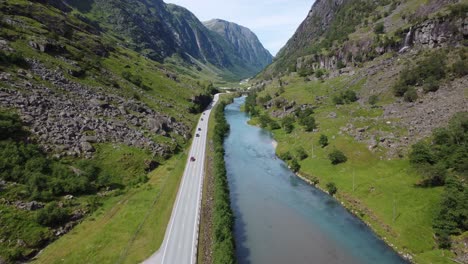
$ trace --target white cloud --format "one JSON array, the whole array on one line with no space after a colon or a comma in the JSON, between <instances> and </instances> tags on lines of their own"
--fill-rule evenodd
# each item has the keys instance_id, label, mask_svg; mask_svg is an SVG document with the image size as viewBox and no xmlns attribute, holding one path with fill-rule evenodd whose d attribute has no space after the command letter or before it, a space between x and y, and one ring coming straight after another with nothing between
<instances>
[{"instance_id":1,"label":"white cloud","mask_svg":"<svg viewBox=\"0 0 468 264\"><path fill-rule=\"evenodd\" d=\"M214 18L218 18L233 22L247 27L256 33L263 44L272 54L276 54L278 50L282 47L293 34L299 25L306 17L314 1L315 0L226 0L222 1L218 0L166 0L166 2L176 4L185 7L195 14L202 22Z\"/></svg>"}]
</instances>

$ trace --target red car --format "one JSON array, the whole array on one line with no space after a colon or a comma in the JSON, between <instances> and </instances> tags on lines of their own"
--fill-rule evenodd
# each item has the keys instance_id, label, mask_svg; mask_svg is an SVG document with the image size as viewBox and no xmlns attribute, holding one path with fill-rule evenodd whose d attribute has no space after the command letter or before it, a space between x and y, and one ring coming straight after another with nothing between
<instances>
[{"instance_id":1,"label":"red car","mask_svg":"<svg viewBox=\"0 0 468 264\"><path fill-rule=\"evenodd\" d=\"M196 160L195 157L192 156L190 159L191 162L194 162Z\"/></svg>"}]
</instances>

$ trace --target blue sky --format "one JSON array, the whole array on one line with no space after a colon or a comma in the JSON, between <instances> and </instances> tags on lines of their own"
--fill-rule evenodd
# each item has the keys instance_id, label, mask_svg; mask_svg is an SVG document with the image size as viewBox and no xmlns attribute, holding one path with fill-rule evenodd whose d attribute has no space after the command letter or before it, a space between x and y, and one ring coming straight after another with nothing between
<instances>
[{"instance_id":1,"label":"blue sky","mask_svg":"<svg viewBox=\"0 0 468 264\"><path fill-rule=\"evenodd\" d=\"M236 23L249 28L257 35L264 46L274 55L279 51L294 33L297 28L306 17L315 0L165 0L166 3L173 3L185 7L195 14L201 21L206 21L215 18L222 19Z\"/></svg>"}]
</instances>

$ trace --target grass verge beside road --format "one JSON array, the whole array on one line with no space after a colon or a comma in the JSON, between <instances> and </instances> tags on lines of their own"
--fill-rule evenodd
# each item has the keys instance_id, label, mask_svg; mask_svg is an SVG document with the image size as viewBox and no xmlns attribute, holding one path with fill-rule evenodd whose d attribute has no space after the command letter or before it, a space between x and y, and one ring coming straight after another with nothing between
<instances>
[{"instance_id":1,"label":"grass verge beside road","mask_svg":"<svg viewBox=\"0 0 468 264\"><path fill-rule=\"evenodd\" d=\"M187 158L186 154L178 154L150 173L148 182L128 191L123 195L107 199L101 208L70 232L46 248L33 263L137 263L143 261L158 249L162 243L167 225L169 221L176 196Z\"/></svg>"}]
</instances>

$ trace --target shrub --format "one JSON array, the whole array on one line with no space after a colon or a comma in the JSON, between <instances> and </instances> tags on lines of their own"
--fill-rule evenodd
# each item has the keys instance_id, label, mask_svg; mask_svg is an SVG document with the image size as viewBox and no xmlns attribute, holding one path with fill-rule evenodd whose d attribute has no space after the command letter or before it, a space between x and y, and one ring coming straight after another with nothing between
<instances>
[{"instance_id":1,"label":"shrub","mask_svg":"<svg viewBox=\"0 0 468 264\"><path fill-rule=\"evenodd\" d=\"M322 148L326 147L329 143L328 142L328 137L326 135L322 134L321 134L319 139L319 143Z\"/></svg>"},{"instance_id":2,"label":"shrub","mask_svg":"<svg viewBox=\"0 0 468 264\"><path fill-rule=\"evenodd\" d=\"M413 87L408 87L408 89L405 93L404 96L404 100L408 102L414 102L418 99L418 95L416 89Z\"/></svg>"},{"instance_id":3,"label":"shrub","mask_svg":"<svg viewBox=\"0 0 468 264\"><path fill-rule=\"evenodd\" d=\"M37 215L37 222L42 225L45 226L52 227L56 227L61 225L67 222L69 218L69 213L67 212L69 211L64 208L59 207L58 203L56 202L51 202L43 209L40 210Z\"/></svg>"},{"instance_id":4,"label":"shrub","mask_svg":"<svg viewBox=\"0 0 468 264\"><path fill-rule=\"evenodd\" d=\"M433 220L433 227L437 237L437 241L440 248L450 248L451 246L450 235L458 235L467 231L468 227L467 218L468 220L468 199L466 183L458 178L452 176L447 179L447 183L442 196L438 211Z\"/></svg>"},{"instance_id":5,"label":"shrub","mask_svg":"<svg viewBox=\"0 0 468 264\"><path fill-rule=\"evenodd\" d=\"M351 90L346 90L348 91L342 92L337 96L335 95L332 100L334 104L339 105L352 103L357 101L358 99L356 92Z\"/></svg>"},{"instance_id":6,"label":"shrub","mask_svg":"<svg viewBox=\"0 0 468 264\"><path fill-rule=\"evenodd\" d=\"M281 128L281 127L278 123L277 121L273 120L271 120L271 123L270 121L269 126L271 130L276 130Z\"/></svg>"},{"instance_id":7,"label":"shrub","mask_svg":"<svg viewBox=\"0 0 468 264\"><path fill-rule=\"evenodd\" d=\"M333 96L332 100L335 105L343 105L344 103L344 101L342 97L340 96Z\"/></svg>"},{"instance_id":8,"label":"shrub","mask_svg":"<svg viewBox=\"0 0 468 264\"><path fill-rule=\"evenodd\" d=\"M316 72L315 70L315 77L318 78L322 78L320 77L324 76L325 73L324 70L320 69L319 68Z\"/></svg>"},{"instance_id":9,"label":"shrub","mask_svg":"<svg viewBox=\"0 0 468 264\"><path fill-rule=\"evenodd\" d=\"M338 60L337 64L337 68L340 69L347 67L346 66L345 62L344 64L342 60Z\"/></svg>"},{"instance_id":10,"label":"shrub","mask_svg":"<svg viewBox=\"0 0 468 264\"><path fill-rule=\"evenodd\" d=\"M298 71L298 75L301 77L306 77L313 74L314 72L312 68L302 68Z\"/></svg>"},{"instance_id":11,"label":"shrub","mask_svg":"<svg viewBox=\"0 0 468 264\"><path fill-rule=\"evenodd\" d=\"M431 165L435 163L435 158L432 152L430 147L427 143L420 141L412 146L411 153L410 151L409 157L410 163L417 165L426 164L431 164Z\"/></svg>"},{"instance_id":12,"label":"shrub","mask_svg":"<svg viewBox=\"0 0 468 264\"><path fill-rule=\"evenodd\" d=\"M329 159L333 165L336 165L341 163L345 163L347 160L347 158L343 152L339 150L335 149L328 155Z\"/></svg>"},{"instance_id":13,"label":"shrub","mask_svg":"<svg viewBox=\"0 0 468 264\"><path fill-rule=\"evenodd\" d=\"M28 68L29 66L28 62L25 59L21 53L15 53L7 54L2 51L0 51L0 65L6 65L4 66L12 65L16 65L23 68Z\"/></svg>"},{"instance_id":14,"label":"shrub","mask_svg":"<svg viewBox=\"0 0 468 264\"><path fill-rule=\"evenodd\" d=\"M452 67L451 71L453 72L456 77L460 78L468 74L468 61L465 57L465 59L461 59L455 62Z\"/></svg>"},{"instance_id":15,"label":"shrub","mask_svg":"<svg viewBox=\"0 0 468 264\"><path fill-rule=\"evenodd\" d=\"M296 158L300 160L303 160L307 158L308 156L308 155L304 148L302 147L298 147L300 148L296 149Z\"/></svg>"},{"instance_id":16,"label":"shrub","mask_svg":"<svg viewBox=\"0 0 468 264\"><path fill-rule=\"evenodd\" d=\"M291 160L290 165L291 170L295 173L299 171L300 169L300 165L296 159L295 158Z\"/></svg>"},{"instance_id":17,"label":"shrub","mask_svg":"<svg viewBox=\"0 0 468 264\"><path fill-rule=\"evenodd\" d=\"M270 117L266 114L263 114L259 116L259 124L261 128L265 128L269 125L271 121Z\"/></svg>"},{"instance_id":18,"label":"shrub","mask_svg":"<svg viewBox=\"0 0 468 264\"><path fill-rule=\"evenodd\" d=\"M395 96L400 97L404 96L404 95L408 90L409 86L403 82L399 81L393 86L393 88L392 89Z\"/></svg>"},{"instance_id":19,"label":"shrub","mask_svg":"<svg viewBox=\"0 0 468 264\"><path fill-rule=\"evenodd\" d=\"M22 123L20 117L16 114L11 112L1 111L0 109L0 140L2 140L10 138L16 138L22 131Z\"/></svg>"},{"instance_id":20,"label":"shrub","mask_svg":"<svg viewBox=\"0 0 468 264\"><path fill-rule=\"evenodd\" d=\"M334 196L337 192L337 188L335 184L336 183L331 182L329 184L328 182L326 186L328 193L332 196Z\"/></svg>"},{"instance_id":21,"label":"shrub","mask_svg":"<svg viewBox=\"0 0 468 264\"><path fill-rule=\"evenodd\" d=\"M374 33L377 34L384 34L385 32L385 28L383 22L380 22L379 24L378 22L374 28Z\"/></svg>"},{"instance_id":22,"label":"shrub","mask_svg":"<svg viewBox=\"0 0 468 264\"><path fill-rule=\"evenodd\" d=\"M316 122L314 117L310 116L303 118L303 123L304 127L307 132L310 132L317 128Z\"/></svg>"},{"instance_id":23,"label":"shrub","mask_svg":"<svg viewBox=\"0 0 468 264\"><path fill-rule=\"evenodd\" d=\"M425 93L434 92L438 90L439 88L439 82L432 77L431 77L427 79L423 87L423 89Z\"/></svg>"},{"instance_id":24,"label":"shrub","mask_svg":"<svg viewBox=\"0 0 468 264\"><path fill-rule=\"evenodd\" d=\"M310 180L313 185L316 185L321 181L316 177L315 176L310 179Z\"/></svg>"},{"instance_id":25,"label":"shrub","mask_svg":"<svg viewBox=\"0 0 468 264\"><path fill-rule=\"evenodd\" d=\"M376 95L371 95L368 100L368 103L373 106L374 106L378 103L379 99L380 98Z\"/></svg>"},{"instance_id":26,"label":"shrub","mask_svg":"<svg viewBox=\"0 0 468 264\"><path fill-rule=\"evenodd\" d=\"M345 102L349 103L356 102L358 99L356 92L351 90L346 90L342 96L343 97Z\"/></svg>"},{"instance_id":27,"label":"shrub","mask_svg":"<svg viewBox=\"0 0 468 264\"><path fill-rule=\"evenodd\" d=\"M292 160L293 157L292 156L290 152L289 151L285 151L287 152L281 153L277 156L280 158L280 159L285 161Z\"/></svg>"},{"instance_id":28,"label":"shrub","mask_svg":"<svg viewBox=\"0 0 468 264\"><path fill-rule=\"evenodd\" d=\"M214 246L213 255L214 263L235 263L235 245L233 232L234 226L234 218L232 210L230 206L230 199L226 168L224 158L224 149L223 145L224 139L229 131L229 125L226 120L224 114L225 102L221 102L214 110L215 125L214 132L213 141L215 149L214 170L214 205L213 220Z\"/></svg>"},{"instance_id":29,"label":"shrub","mask_svg":"<svg viewBox=\"0 0 468 264\"><path fill-rule=\"evenodd\" d=\"M292 132L294 128L294 118L290 116L285 116L281 121L281 125L285 132L288 134Z\"/></svg>"}]
</instances>

